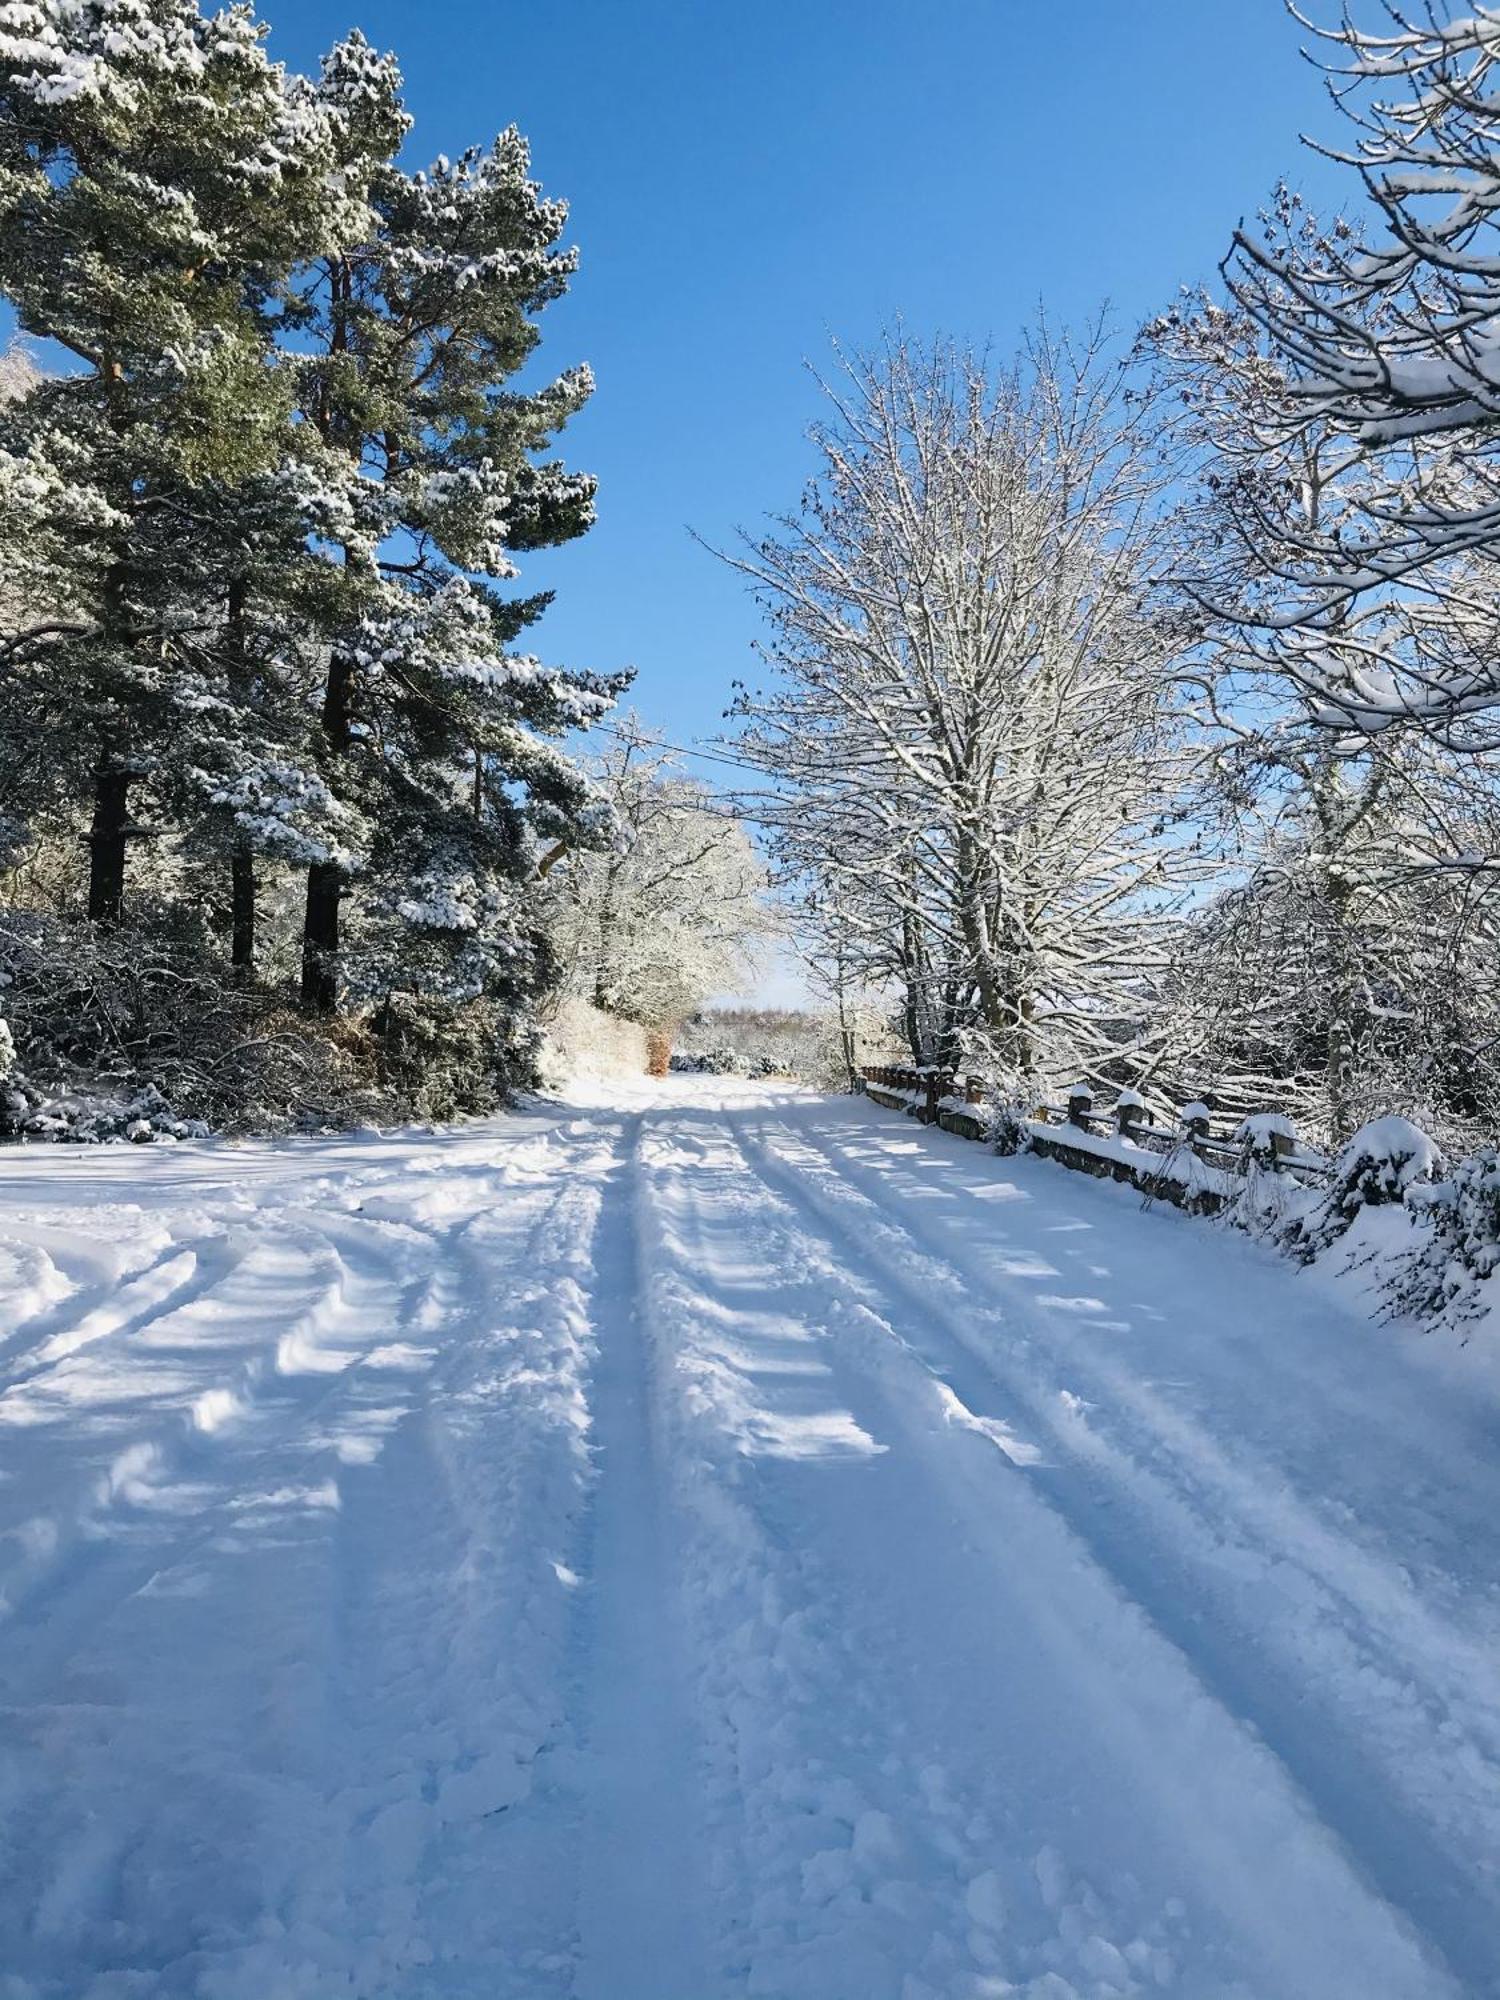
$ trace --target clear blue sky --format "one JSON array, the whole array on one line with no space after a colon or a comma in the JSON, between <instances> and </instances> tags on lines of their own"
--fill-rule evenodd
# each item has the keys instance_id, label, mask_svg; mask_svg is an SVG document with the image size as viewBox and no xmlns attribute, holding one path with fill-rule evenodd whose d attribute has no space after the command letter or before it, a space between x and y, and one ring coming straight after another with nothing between
<instances>
[{"instance_id":1,"label":"clear blue sky","mask_svg":"<svg viewBox=\"0 0 1500 2000\"><path fill-rule=\"evenodd\" d=\"M558 368L586 359L599 377L594 403L566 434L569 460L601 476L600 523L582 543L527 563L524 583L554 586L558 600L530 637L542 656L574 665L638 667L637 708L681 742L715 733L735 675L755 679L756 614L737 579L691 542L689 526L716 542L794 502L811 461L802 435L815 403L803 362L826 356L829 334L858 345L893 319L1008 348L1040 298L1057 319L1081 319L1108 299L1128 330L1186 283L1211 276L1237 218L1254 211L1283 172L1328 206L1347 178L1298 146L1300 130L1332 131L1337 121L1299 47L1306 36L1273 0L759 0L752 7L691 0L264 0L276 55L301 68L352 24L400 55L416 125L411 158L456 151L513 121L529 136L546 191L568 198L584 265L568 300L545 315L543 357Z\"/></svg>"}]
</instances>

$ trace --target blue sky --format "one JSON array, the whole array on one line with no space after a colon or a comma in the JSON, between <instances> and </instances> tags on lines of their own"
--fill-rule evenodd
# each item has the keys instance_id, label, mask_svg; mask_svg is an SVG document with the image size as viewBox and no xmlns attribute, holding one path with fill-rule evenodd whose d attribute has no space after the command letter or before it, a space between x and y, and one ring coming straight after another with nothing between
<instances>
[{"instance_id":1,"label":"blue sky","mask_svg":"<svg viewBox=\"0 0 1500 2000\"><path fill-rule=\"evenodd\" d=\"M1337 121L1299 47L1306 36L1273 0L763 0L743 8L691 0L264 0L275 54L301 68L352 24L400 55L417 124L412 157L455 151L513 121L531 138L538 178L569 202L584 265L569 299L546 314L543 357L557 368L587 359L599 378L594 403L567 433L567 457L601 476L600 523L582 543L527 563L525 584L555 587L558 599L531 639L545 658L602 668L637 666L637 709L681 743L715 733L734 677L755 678L756 613L738 580L691 541L690 527L716 543L794 502L811 463L803 434L816 400L804 363L826 357L830 335L859 345L894 319L1008 349L1040 299L1058 320L1080 320L1108 300L1126 330L1216 265L1233 226L1285 172L1329 207L1348 179L1298 146L1300 130L1334 133Z\"/></svg>"}]
</instances>

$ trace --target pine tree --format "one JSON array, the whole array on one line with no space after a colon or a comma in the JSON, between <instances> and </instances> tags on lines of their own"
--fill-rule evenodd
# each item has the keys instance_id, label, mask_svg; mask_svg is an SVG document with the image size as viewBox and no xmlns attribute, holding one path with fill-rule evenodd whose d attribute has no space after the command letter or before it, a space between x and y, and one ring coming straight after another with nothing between
<instances>
[{"instance_id":1,"label":"pine tree","mask_svg":"<svg viewBox=\"0 0 1500 2000\"><path fill-rule=\"evenodd\" d=\"M17 0L0 10L0 283L15 302L23 330L61 345L76 363L6 412L0 489L29 555L31 600L58 613L13 636L8 659L19 702L46 705L36 683L63 694L51 731L53 752L72 761L72 783L91 791L89 914L104 922L121 916L134 788L169 763L198 669L194 654L222 616L208 611L198 563L203 488L231 489L278 464L291 409L279 377L266 366L266 304L293 263L310 255L347 219L331 181L327 115L265 57L259 28L244 7L205 18L193 0L104 0L66 11Z\"/></svg>"},{"instance_id":2,"label":"pine tree","mask_svg":"<svg viewBox=\"0 0 1500 2000\"><path fill-rule=\"evenodd\" d=\"M343 172L368 193L372 226L362 243L321 260L302 278L292 323L310 357L297 364L314 532L334 571L320 712L322 770L330 792L362 815L367 835L357 854L316 861L308 868L302 994L308 1012L330 1012L350 971L342 909L356 871L362 879L364 934L355 984L369 995L414 987L462 998L514 978L533 952L521 886L534 872L537 840L596 841L609 819L575 765L546 739L593 719L615 698L623 680L551 670L511 647L548 598L507 598L496 586L514 578L512 553L566 541L591 523L595 482L538 456L591 392L585 369L525 394L510 384L537 344L536 315L562 292L577 260L558 246L567 212L531 182L526 144L515 131L425 173L406 174L393 159L406 125L395 67L356 35L329 54L318 99L339 133Z\"/></svg>"}]
</instances>

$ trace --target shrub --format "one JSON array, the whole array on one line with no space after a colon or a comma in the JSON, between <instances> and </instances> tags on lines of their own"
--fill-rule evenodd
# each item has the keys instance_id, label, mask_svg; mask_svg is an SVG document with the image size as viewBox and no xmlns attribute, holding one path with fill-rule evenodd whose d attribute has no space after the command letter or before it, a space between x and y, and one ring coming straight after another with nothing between
<instances>
[{"instance_id":1,"label":"shrub","mask_svg":"<svg viewBox=\"0 0 1500 2000\"><path fill-rule=\"evenodd\" d=\"M1331 1182L1315 1208L1289 1223L1283 1235L1283 1246L1301 1262L1310 1262L1345 1235L1363 1208L1403 1204L1409 1188L1443 1170L1441 1157L1431 1138L1403 1116L1388 1115L1368 1123L1349 1141L1335 1161Z\"/></svg>"},{"instance_id":2,"label":"shrub","mask_svg":"<svg viewBox=\"0 0 1500 2000\"><path fill-rule=\"evenodd\" d=\"M1458 1320L1473 1318L1486 1308L1483 1286L1500 1266L1500 1152L1490 1146L1460 1164L1448 1181L1433 1188L1420 1202L1430 1225L1422 1243L1387 1287L1392 1309L1428 1317L1443 1314Z\"/></svg>"},{"instance_id":3,"label":"shrub","mask_svg":"<svg viewBox=\"0 0 1500 2000\"><path fill-rule=\"evenodd\" d=\"M994 1110L988 1126L987 1137L995 1153L1003 1157L1011 1157L1029 1150L1031 1137L1021 1110L1011 1105L1002 1105Z\"/></svg>"}]
</instances>

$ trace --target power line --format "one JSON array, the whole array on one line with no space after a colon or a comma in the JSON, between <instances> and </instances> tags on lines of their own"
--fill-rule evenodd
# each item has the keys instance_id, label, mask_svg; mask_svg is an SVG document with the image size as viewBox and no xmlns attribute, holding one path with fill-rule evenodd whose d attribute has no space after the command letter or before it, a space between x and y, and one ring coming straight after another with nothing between
<instances>
[{"instance_id":1,"label":"power line","mask_svg":"<svg viewBox=\"0 0 1500 2000\"><path fill-rule=\"evenodd\" d=\"M690 747L674 743L653 735L637 735L620 729L617 725L601 721L592 726L621 741L646 747L662 749L676 754L765 775L760 766L722 751Z\"/></svg>"}]
</instances>

